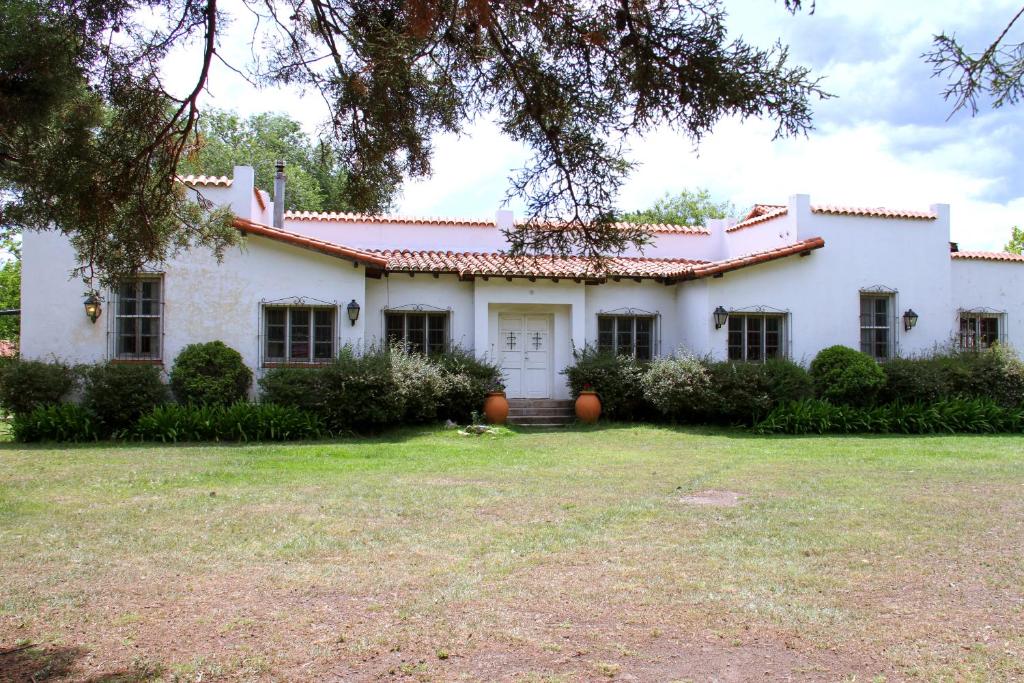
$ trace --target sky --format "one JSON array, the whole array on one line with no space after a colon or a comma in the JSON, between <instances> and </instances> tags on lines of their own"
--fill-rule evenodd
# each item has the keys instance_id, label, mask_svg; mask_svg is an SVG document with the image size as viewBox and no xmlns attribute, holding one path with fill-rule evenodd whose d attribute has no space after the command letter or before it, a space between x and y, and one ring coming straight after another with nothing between
<instances>
[{"instance_id":1,"label":"sky","mask_svg":"<svg viewBox=\"0 0 1024 683\"><path fill-rule=\"evenodd\" d=\"M1001 249L1014 225L1024 225L1024 105L950 116L952 105L941 96L945 82L931 77L931 67L921 58L938 32L954 33L973 49L984 50L1019 7L1019 1L905 0L818 0L814 13L791 14L773 0L725 0L730 34L765 48L780 40L789 47L793 63L808 66L834 98L814 105L814 129L805 137L772 141L774 126L770 121L724 119L696 146L682 134L662 129L630 142L630 158L639 165L621 191L619 206L624 210L644 208L666 193L701 187L741 208L757 202L784 203L791 194L810 194L812 202L925 210L935 202L952 205L952 238L964 248ZM531 156L529 150L503 137L494 125L485 119L469 127L462 135L437 137L431 178L407 183L395 204L397 214L489 218L504 204L509 176ZM260 112L284 112L301 121L312 134L325 119L327 109L318 96L285 89L256 91L249 83L220 64L215 64L202 104L235 110L244 115ZM228 61L240 67L249 59L248 21L235 0L220 3L235 18L220 47ZM186 85L195 72L191 59L183 54L168 60L167 80ZM507 207L523 216L521 203L514 200Z\"/></svg>"}]
</instances>

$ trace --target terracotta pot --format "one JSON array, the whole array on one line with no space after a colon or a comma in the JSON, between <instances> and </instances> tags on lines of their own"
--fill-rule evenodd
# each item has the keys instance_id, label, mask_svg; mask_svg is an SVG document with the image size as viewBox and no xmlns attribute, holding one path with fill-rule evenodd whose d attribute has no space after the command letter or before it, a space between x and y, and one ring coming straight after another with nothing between
<instances>
[{"instance_id":1,"label":"terracotta pot","mask_svg":"<svg viewBox=\"0 0 1024 683\"><path fill-rule=\"evenodd\" d=\"M585 390L581 391L575 403L575 413L579 421L588 424L593 424L597 422L601 412L601 402L595 391Z\"/></svg>"},{"instance_id":2,"label":"terracotta pot","mask_svg":"<svg viewBox=\"0 0 1024 683\"><path fill-rule=\"evenodd\" d=\"M484 407L484 413L488 423L499 425L505 423L509 412L509 404L504 392L489 392L485 398Z\"/></svg>"}]
</instances>

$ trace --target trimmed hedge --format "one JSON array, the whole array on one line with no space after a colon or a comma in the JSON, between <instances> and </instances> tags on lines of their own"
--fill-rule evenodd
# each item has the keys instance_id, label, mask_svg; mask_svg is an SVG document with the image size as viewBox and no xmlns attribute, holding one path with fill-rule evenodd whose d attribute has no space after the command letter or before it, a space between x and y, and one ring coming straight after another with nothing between
<instances>
[{"instance_id":1,"label":"trimmed hedge","mask_svg":"<svg viewBox=\"0 0 1024 683\"><path fill-rule=\"evenodd\" d=\"M446 419L460 421L469 419L472 412L480 410L486 394L500 379L500 370L494 365L476 359L468 352L457 349L433 358L407 352L398 347L371 349L359 356L347 346L333 363L310 369L281 368L271 369L260 380L261 400L303 409L317 414L334 433L359 433L374 432L401 424L420 424Z\"/></svg>"},{"instance_id":2,"label":"trimmed hedge","mask_svg":"<svg viewBox=\"0 0 1024 683\"><path fill-rule=\"evenodd\" d=\"M640 379L640 383L645 399L666 419L673 422L686 422L699 421L707 414L707 408L715 399L710 372L706 363L692 356L664 357L652 361Z\"/></svg>"},{"instance_id":3,"label":"trimmed hedge","mask_svg":"<svg viewBox=\"0 0 1024 683\"><path fill-rule=\"evenodd\" d=\"M645 397L640 381L647 366L631 357L607 352L600 352L589 346L574 353L575 363L561 372L566 376L573 397L577 396L588 386L597 393L602 403L602 416L606 419L624 421L642 420L655 416L654 408Z\"/></svg>"},{"instance_id":4,"label":"trimmed hedge","mask_svg":"<svg viewBox=\"0 0 1024 683\"><path fill-rule=\"evenodd\" d=\"M142 415L149 412L155 407L167 402L169 395L168 387L162 380L159 366L149 365L119 364L106 363L83 368L83 387L82 406L93 414L105 432L110 433L130 427Z\"/></svg>"},{"instance_id":5,"label":"trimmed hedge","mask_svg":"<svg viewBox=\"0 0 1024 683\"><path fill-rule=\"evenodd\" d=\"M814 393L810 376L804 368L789 360L769 360L763 363L745 363L723 362L710 364L712 395L706 410L708 421L751 426L780 405L813 397Z\"/></svg>"},{"instance_id":6,"label":"trimmed hedge","mask_svg":"<svg viewBox=\"0 0 1024 683\"><path fill-rule=\"evenodd\" d=\"M866 354L844 346L836 345L820 351L811 363L810 374L816 395L835 404L862 406L872 405L886 381L885 373L874 359Z\"/></svg>"},{"instance_id":7,"label":"trimmed hedge","mask_svg":"<svg viewBox=\"0 0 1024 683\"><path fill-rule=\"evenodd\" d=\"M0 405L7 412L16 416L28 414L37 408L61 403L75 388L78 382L78 378L73 368L59 362L13 360L0 364Z\"/></svg>"},{"instance_id":8,"label":"trimmed hedge","mask_svg":"<svg viewBox=\"0 0 1024 683\"><path fill-rule=\"evenodd\" d=\"M180 403L199 405L229 405L245 399L252 382L252 372L245 364L240 353L219 341L188 345L177 356L170 374L170 382L174 395Z\"/></svg>"}]
</instances>

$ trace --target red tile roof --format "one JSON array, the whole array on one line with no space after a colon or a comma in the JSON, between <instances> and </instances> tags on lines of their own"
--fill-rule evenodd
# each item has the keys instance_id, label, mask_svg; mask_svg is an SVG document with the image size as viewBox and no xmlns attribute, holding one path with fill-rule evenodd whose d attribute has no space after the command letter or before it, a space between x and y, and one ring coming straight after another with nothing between
<instances>
[{"instance_id":1,"label":"red tile roof","mask_svg":"<svg viewBox=\"0 0 1024 683\"><path fill-rule=\"evenodd\" d=\"M360 250L242 219L236 218L233 225L244 234L251 234L353 261L389 272L426 273L449 273L461 276L590 279L618 277L656 279L669 281L698 279L822 248L825 244L823 238L817 237L773 249L724 260L711 262L687 259L632 257L609 257L601 261L573 256L533 256L515 257L500 253L395 250Z\"/></svg>"},{"instance_id":2,"label":"red tile roof","mask_svg":"<svg viewBox=\"0 0 1024 683\"><path fill-rule=\"evenodd\" d=\"M179 178L184 184L191 186L206 186L229 187L233 184L233 179L226 176L186 175Z\"/></svg>"},{"instance_id":3,"label":"red tile roof","mask_svg":"<svg viewBox=\"0 0 1024 683\"><path fill-rule=\"evenodd\" d=\"M857 216L863 216L883 218L919 220L934 220L938 217L935 213L910 210L890 209L882 207L870 208L862 208L827 205L811 206L811 212L816 213L834 215Z\"/></svg>"},{"instance_id":4,"label":"red tile roof","mask_svg":"<svg viewBox=\"0 0 1024 683\"><path fill-rule=\"evenodd\" d=\"M452 273L463 276L529 277L578 279L589 278L618 277L660 278L670 276L701 262L688 259L670 259L631 257L608 257L600 264L590 259L580 257L538 256L515 257L500 253L383 250L379 253L387 258L387 270L392 272L429 273Z\"/></svg>"},{"instance_id":5,"label":"red tile roof","mask_svg":"<svg viewBox=\"0 0 1024 683\"><path fill-rule=\"evenodd\" d=\"M395 224L496 229L497 223L491 219L478 220L443 217L424 217L393 215L380 215L357 213L316 212L302 211L296 212L290 211L285 213L286 220L305 221L319 221L344 223ZM706 235L710 234L710 230L703 226L687 226L663 224L643 224L644 231L653 233ZM632 225L627 223L614 223L614 227L622 229ZM523 221L516 224L522 225Z\"/></svg>"},{"instance_id":6,"label":"red tile roof","mask_svg":"<svg viewBox=\"0 0 1024 683\"><path fill-rule=\"evenodd\" d=\"M258 188L254 187L253 190L255 198L261 210L266 210L267 208L266 204L261 192Z\"/></svg>"},{"instance_id":7,"label":"red tile roof","mask_svg":"<svg viewBox=\"0 0 1024 683\"><path fill-rule=\"evenodd\" d=\"M995 261L1018 262L1024 262L1024 255L1007 252L973 251L958 251L951 252L950 256L955 259L988 260Z\"/></svg>"},{"instance_id":8,"label":"red tile roof","mask_svg":"<svg viewBox=\"0 0 1024 683\"><path fill-rule=\"evenodd\" d=\"M726 232L732 232L780 217L787 215L788 211L786 205L755 204L751 211L741 221L726 229Z\"/></svg>"},{"instance_id":9,"label":"red tile roof","mask_svg":"<svg viewBox=\"0 0 1024 683\"><path fill-rule=\"evenodd\" d=\"M693 266L689 273L683 273L680 279L696 279L715 275L787 257L792 255L808 253L812 250L820 249L825 246L825 241L820 237L813 237L788 245L729 259L711 262Z\"/></svg>"},{"instance_id":10,"label":"red tile roof","mask_svg":"<svg viewBox=\"0 0 1024 683\"><path fill-rule=\"evenodd\" d=\"M332 243L268 226L236 217L232 225L244 234L252 234L300 247L309 249L329 255L348 259L356 262L375 267L382 268L387 265L387 260L377 254Z\"/></svg>"}]
</instances>

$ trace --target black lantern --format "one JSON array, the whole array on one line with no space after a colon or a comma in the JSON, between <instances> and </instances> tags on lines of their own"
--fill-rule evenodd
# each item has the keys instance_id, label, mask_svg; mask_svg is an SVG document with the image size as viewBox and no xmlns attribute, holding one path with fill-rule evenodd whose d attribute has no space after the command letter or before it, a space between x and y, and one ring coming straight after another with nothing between
<instances>
[{"instance_id":1,"label":"black lantern","mask_svg":"<svg viewBox=\"0 0 1024 683\"><path fill-rule=\"evenodd\" d=\"M713 313L715 325L715 329L719 329L726 324L729 316L728 311L721 306L718 306Z\"/></svg>"},{"instance_id":2,"label":"black lantern","mask_svg":"<svg viewBox=\"0 0 1024 683\"><path fill-rule=\"evenodd\" d=\"M360 307L358 303L353 299L349 303L346 308L348 316L350 323L354 326L359 316L360 311Z\"/></svg>"},{"instance_id":3,"label":"black lantern","mask_svg":"<svg viewBox=\"0 0 1024 683\"><path fill-rule=\"evenodd\" d=\"M102 311L100 298L97 296L96 292L90 292L84 303L85 312L90 321L94 324L100 316Z\"/></svg>"},{"instance_id":4,"label":"black lantern","mask_svg":"<svg viewBox=\"0 0 1024 683\"><path fill-rule=\"evenodd\" d=\"M919 316L912 309L908 309L903 315L903 319L905 330L908 331L915 327L918 321Z\"/></svg>"}]
</instances>

